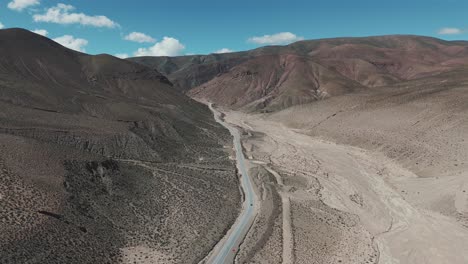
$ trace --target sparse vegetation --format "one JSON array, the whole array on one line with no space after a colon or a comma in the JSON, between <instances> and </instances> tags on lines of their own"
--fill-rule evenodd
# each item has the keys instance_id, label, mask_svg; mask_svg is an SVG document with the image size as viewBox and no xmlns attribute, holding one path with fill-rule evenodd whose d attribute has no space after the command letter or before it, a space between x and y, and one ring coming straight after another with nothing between
<instances>
[{"instance_id":1,"label":"sparse vegetation","mask_svg":"<svg viewBox=\"0 0 468 264\"><path fill-rule=\"evenodd\" d=\"M0 198L0 263L117 263L121 261L142 261L146 259L152 263L193 263L202 259L223 235L236 218L240 201L235 167L223 146L230 143L230 134L215 122L209 109L174 90L171 83L158 72L137 64L120 60L107 55L91 56L67 50L53 42L25 30L9 29L0 31L1 64L0 77Z\"/></svg>"}]
</instances>

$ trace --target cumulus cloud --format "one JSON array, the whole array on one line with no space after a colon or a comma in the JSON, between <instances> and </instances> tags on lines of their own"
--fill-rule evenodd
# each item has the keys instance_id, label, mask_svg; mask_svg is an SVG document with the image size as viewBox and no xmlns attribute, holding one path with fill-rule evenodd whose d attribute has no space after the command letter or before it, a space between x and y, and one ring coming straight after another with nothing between
<instances>
[{"instance_id":1,"label":"cumulus cloud","mask_svg":"<svg viewBox=\"0 0 468 264\"><path fill-rule=\"evenodd\" d=\"M156 39L155 39L150 36L140 32L132 32L124 37L125 40L141 43L152 43L156 42Z\"/></svg>"},{"instance_id":2,"label":"cumulus cloud","mask_svg":"<svg viewBox=\"0 0 468 264\"><path fill-rule=\"evenodd\" d=\"M297 41L303 40L305 38L296 35L290 32L280 32L282 33L277 33L272 35L256 36L252 37L248 39L248 42L258 44L265 45L269 44L271 45L284 44L288 44Z\"/></svg>"},{"instance_id":3,"label":"cumulus cloud","mask_svg":"<svg viewBox=\"0 0 468 264\"><path fill-rule=\"evenodd\" d=\"M117 53L119 54L115 54L115 57L122 58L120 59L125 59L129 57L130 56L126 53Z\"/></svg>"},{"instance_id":4,"label":"cumulus cloud","mask_svg":"<svg viewBox=\"0 0 468 264\"><path fill-rule=\"evenodd\" d=\"M60 2L57 6L49 8L44 14L37 14L33 15L34 22L44 22L60 24L78 24L88 26L114 28L118 26L118 24L105 16L91 16L81 13L74 13L71 11L75 10L75 7L61 3Z\"/></svg>"},{"instance_id":5,"label":"cumulus cloud","mask_svg":"<svg viewBox=\"0 0 468 264\"><path fill-rule=\"evenodd\" d=\"M221 49L216 51L213 53L220 54L225 53L229 53L234 52L234 51L228 48L223 48Z\"/></svg>"},{"instance_id":6,"label":"cumulus cloud","mask_svg":"<svg viewBox=\"0 0 468 264\"><path fill-rule=\"evenodd\" d=\"M182 55L182 53L185 48L185 46L178 40L174 38L170 37L164 37L163 40L148 48L140 48L133 54L136 56L173 56Z\"/></svg>"},{"instance_id":7,"label":"cumulus cloud","mask_svg":"<svg viewBox=\"0 0 468 264\"><path fill-rule=\"evenodd\" d=\"M438 34L443 35L453 35L462 34L463 32L464 31L458 28L453 28L445 27L447 28L442 28L438 30Z\"/></svg>"},{"instance_id":8,"label":"cumulus cloud","mask_svg":"<svg viewBox=\"0 0 468 264\"><path fill-rule=\"evenodd\" d=\"M14 0L10 2L9 2L7 6L10 9L17 11L21 11L26 8L40 4L40 1L38 0Z\"/></svg>"},{"instance_id":9,"label":"cumulus cloud","mask_svg":"<svg viewBox=\"0 0 468 264\"><path fill-rule=\"evenodd\" d=\"M78 38L76 38L70 35L66 35L56 38L52 39L56 42L66 47L77 51L84 52L85 52L84 46L85 47L88 43L88 41L84 39Z\"/></svg>"},{"instance_id":10,"label":"cumulus cloud","mask_svg":"<svg viewBox=\"0 0 468 264\"><path fill-rule=\"evenodd\" d=\"M4 24L3 25L0 21L0 29L3 29L5 27Z\"/></svg>"},{"instance_id":11,"label":"cumulus cloud","mask_svg":"<svg viewBox=\"0 0 468 264\"><path fill-rule=\"evenodd\" d=\"M36 29L31 31L33 32L40 35L45 36L47 36L48 32L47 30L43 29Z\"/></svg>"}]
</instances>

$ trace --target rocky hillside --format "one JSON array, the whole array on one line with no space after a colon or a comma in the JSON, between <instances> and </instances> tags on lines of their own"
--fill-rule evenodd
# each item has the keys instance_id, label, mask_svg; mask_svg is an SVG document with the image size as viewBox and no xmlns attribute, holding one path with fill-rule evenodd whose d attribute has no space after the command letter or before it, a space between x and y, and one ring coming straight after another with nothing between
<instances>
[{"instance_id":1,"label":"rocky hillside","mask_svg":"<svg viewBox=\"0 0 468 264\"><path fill-rule=\"evenodd\" d=\"M243 107L271 111L324 98L348 93L359 90L391 85L406 81L429 77L454 70L468 64L468 41L446 41L434 38L418 36L395 35L359 38L342 38L302 41L286 46L265 47L250 51L225 54L212 54L204 56L190 56L170 58L164 57L146 57L129 59L161 71L178 87L196 97L205 97L215 102L236 108Z\"/></svg>"},{"instance_id":2,"label":"rocky hillside","mask_svg":"<svg viewBox=\"0 0 468 264\"><path fill-rule=\"evenodd\" d=\"M106 55L91 56L70 50L46 38L22 29L0 30L0 209L0 263L101 263L132 262L139 259L146 259L156 263L193 263L204 257L236 217L239 200L235 168L222 146L230 141L229 134L215 122L209 109L175 90L171 82L157 71L143 65Z\"/></svg>"}]
</instances>

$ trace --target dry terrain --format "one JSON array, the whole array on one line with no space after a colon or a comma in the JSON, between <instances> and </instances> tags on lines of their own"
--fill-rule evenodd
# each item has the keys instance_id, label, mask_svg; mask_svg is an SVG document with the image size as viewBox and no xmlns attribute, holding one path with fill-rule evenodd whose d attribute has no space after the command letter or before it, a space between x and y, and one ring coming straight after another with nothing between
<instances>
[{"instance_id":1,"label":"dry terrain","mask_svg":"<svg viewBox=\"0 0 468 264\"><path fill-rule=\"evenodd\" d=\"M157 71L144 66L107 55L92 56L67 49L46 38L22 29L0 29L0 263L195 263L205 257L237 217L240 199L234 162L229 159L228 147L231 143L230 133L215 122L209 109L176 91L171 82Z\"/></svg>"},{"instance_id":2,"label":"dry terrain","mask_svg":"<svg viewBox=\"0 0 468 264\"><path fill-rule=\"evenodd\" d=\"M240 262L257 263L468 263L468 251L465 246L468 242L468 147L467 143L468 127L468 84L459 71L434 77L337 97L310 104L293 107L273 114L249 114L227 110L226 120L245 129L244 148L255 167L251 170L258 175L258 187L264 198L261 214L251 235L257 239L247 240L239 255ZM270 209L272 203L281 208Z\"/></svg>"}]
</instances>

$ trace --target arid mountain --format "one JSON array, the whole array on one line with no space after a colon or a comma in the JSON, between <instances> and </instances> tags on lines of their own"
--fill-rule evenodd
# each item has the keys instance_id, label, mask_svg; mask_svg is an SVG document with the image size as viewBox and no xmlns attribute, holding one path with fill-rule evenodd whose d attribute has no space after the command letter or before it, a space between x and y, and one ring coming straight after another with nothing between
<instances>
[{"instance_id":1,"label":"arid mountain","mask_svg":"<svg viewBox=\"0 0 468 264\"><path fill-rule=\"evenodd\" d=\"M170 81L158 72L143 65L106 55L92 56L70 50L46 38L22 29L0 30L0 246L0 263L103 263L132 262L141 258L154 263L192 263L201 260L217 242L236 217L239 200L238 184L234 165L223 148L223 144L229 144L229 133L215 122L209 109L175 90Z\"/></svg>"},{"instance_id":2,"label":"arid mountain","mask_svg":"<svg viewBox=\"0 0 468 264\"><path fill-rule=\"evenodd\" d=\"M276 110L285 108L292 105L302 104L330 96L342 94L365 88L360 84L348 79L316 63L309 58L295 55L286 54L282 55L264 55L245 62L233 68L227 73L217 77L189 91L190 96L214 99L216 103L237 107L250 107L254 109L263 109Z\"/></svg>"},{"instance_id":3,"label":"arid mountain","mask_svg":"<svg viewBox=\"0 0 468 264\"><path fill-rule=\"evenodd\" d=\"M323 98L368 88L390 85L405 81L428 77L453 70L468 64L468 41L446 41L429 37L396 35L359 38L343 38L303 41L282 47L277 46L260 48L250 51L226 54L213 54L205 56L190 56L170 58L164 57L146 57L129 59L149 66L162 72L178 87L196 97L204 97L221 104L237 108L244 107L251 109L276 110L290 106Z\"/></svg>"}]
</instances>

